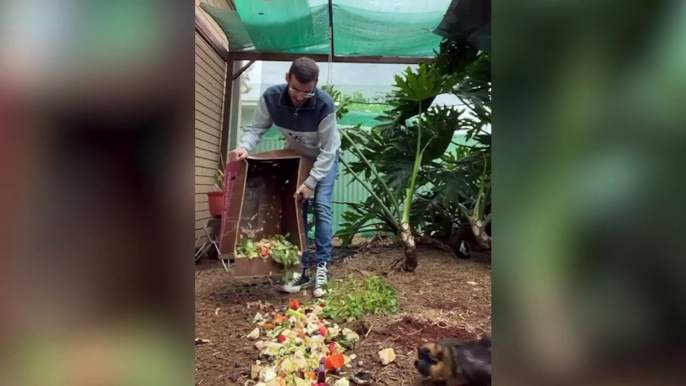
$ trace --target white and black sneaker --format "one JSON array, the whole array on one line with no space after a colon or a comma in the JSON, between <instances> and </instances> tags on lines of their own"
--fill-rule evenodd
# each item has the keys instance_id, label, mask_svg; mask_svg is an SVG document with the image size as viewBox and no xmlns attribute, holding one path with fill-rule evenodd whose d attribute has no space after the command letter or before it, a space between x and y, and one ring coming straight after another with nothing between
<instances>
[{"instance_id":1,"label":"white and black sneaker","mask_svg":"<svg viewBox=\"0 0 686 386\"><path fill-rule=\"evenodd\" d=\"M293 280L288 283L284 284L281 288L281 292L292 293L296 293L303 289L303 288L307 288L311 286L311 282L306 272L301 273L295 273Z\"/></svg>"},{"instance_id":2,"label":"white and black sneaker","mask_svg":"<svg viewBox=\"0 0 686 386\"><path fill-rule=\"evenodd\" d=\"M328 282L327 275L328 270L326 263L321 263L316 266L315 284L315 288L313 292L313 297L319 298L325 295L327 291L322 287Z\"/></svg>"}]
</instances>

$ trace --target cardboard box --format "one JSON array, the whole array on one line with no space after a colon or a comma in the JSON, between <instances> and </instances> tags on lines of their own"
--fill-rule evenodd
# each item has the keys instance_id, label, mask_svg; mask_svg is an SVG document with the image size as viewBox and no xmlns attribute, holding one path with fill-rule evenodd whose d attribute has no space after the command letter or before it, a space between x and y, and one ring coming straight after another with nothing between
<instances>
[{"instance_id":1,"label":"cardboard box","mask_svg":"<svg viewBox=\"0 0 686 386\"><path fill-rule=\"evenodd\" d=\"M230 162L226 166L224 193L224 204L220 232L220 259L234 259L234 273L236 277L280 276L279 267L271 257L251 259L236 257L236 247L245 237L256 240L278 234L288 235L288 240L302 251L307 247L307 241L301 206L293 196L297 189L309 175L313 162L301 156L293 150L276 150L256 154L240 161Z\"/></svg>"}]
</instances>

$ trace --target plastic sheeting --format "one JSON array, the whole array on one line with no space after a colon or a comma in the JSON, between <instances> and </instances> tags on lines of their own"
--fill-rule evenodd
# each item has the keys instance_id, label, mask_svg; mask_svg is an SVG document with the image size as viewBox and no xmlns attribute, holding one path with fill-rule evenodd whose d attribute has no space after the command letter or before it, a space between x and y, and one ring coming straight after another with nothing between
<instances>
[{"instance_id":1,"label":"plastic sheeting","mask_svg":"<svg viewBox=\"0 0 686 386\"><path fill-rule=\"evenodd\" d=\"M332 0L334 55L347 56L401 56L432 57L442 38L433 32L441 24L452 0ZM230 50L278 53L328 54L330 50L329 6L327 0L235 0L236 10L222 9L204 3L200 6L213 17L226 33L230 42Z\"/></svg>"},{"instance_id":2,"label":"plastic sheeting","mask_svg":"<svg viewBox=\"0 0 686 386\"><path fill-rule=\"evenodd\" d=\"M438 27L435 32L441 36L457 42L464 42L475 48L488 53L491 52L491 0L459 0L452 3L449 8L447 13L442 22Z\"/></svg>"}]
</instances>

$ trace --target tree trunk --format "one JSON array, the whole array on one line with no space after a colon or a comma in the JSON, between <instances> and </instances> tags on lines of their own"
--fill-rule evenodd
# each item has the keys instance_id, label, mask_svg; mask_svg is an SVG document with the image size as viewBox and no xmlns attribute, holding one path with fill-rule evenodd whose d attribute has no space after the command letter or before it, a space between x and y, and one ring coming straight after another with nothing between
<instances>
[{"instance_id":1,"label":"tree trunk","mask_svg":"<svg viewBox=\"0 0 686 386\"><path fill-rule=\"evenodd\" d=\"M416 245L415 240L410 227L409 223L401 223L401 230L400 234L402 243L404 248L405 257L404 270L409 272L413 272L416 268L418 264L417 260L416 251Z\"/></svg>"}]
</instances>

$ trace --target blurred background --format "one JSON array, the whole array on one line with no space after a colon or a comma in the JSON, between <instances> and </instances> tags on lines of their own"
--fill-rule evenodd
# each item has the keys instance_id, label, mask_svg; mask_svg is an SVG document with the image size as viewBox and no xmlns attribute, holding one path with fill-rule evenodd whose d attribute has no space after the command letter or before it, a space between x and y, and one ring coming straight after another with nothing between
<instances>
[{"instance_id":1,"label":"blurred background","mask_svg":"<svg viewBox=\"0 0 686 386\"><path fill-rule=\"evenodd\" d=\"M494 219L493 280L494 384L577 384L592 385L685 384L682 363L686 313L686 247L683 224L685 176L683 172L686 131L686 2L598 1L571 1L549 4L521 1L493 2L494 140L493 204L498 214Z\"/></svg>"},{"instance_id":2,"label":"blurred background","mask_svg":"<svg viewBox=\"0 0 686 386\"><path fill-rule=\"evenodd\" d=\"M0 355L0 385L185 385L193 383L193 276L189 257L193 248L193 111L194 78L193 5L185 1L56 1L0 2ZM684 216L686 113L686 2L669 1L569 1L550 3L511 0L493 2L495 103L494 204L499 208L494 227L493 290L494 379L497 385L582 384L588 385L683 384L683 347L686 318Z\"/></svg>"},{"instance_id":3,"label":"blurred background","mask_svg":"<svg viewBox=\"0 0 686 386\"><path fill-rule=\"evenodd\" d=\"M185 1L56 1L0 2L0 222L0 385L187 385L193 383L193 272L189 257L193 250L193 132L187 128L193 126L193 5Z\"/></svg>"}]
</instances>

